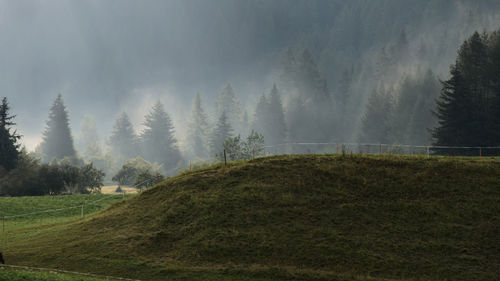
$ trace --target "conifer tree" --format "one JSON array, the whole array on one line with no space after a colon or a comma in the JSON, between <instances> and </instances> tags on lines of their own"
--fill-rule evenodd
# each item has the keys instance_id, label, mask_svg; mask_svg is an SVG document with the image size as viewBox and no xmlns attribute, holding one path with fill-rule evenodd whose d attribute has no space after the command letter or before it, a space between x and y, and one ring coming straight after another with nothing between
<instances>
[{"instance_id":1,"label":"conifer tree","mask_svg":"<svg viewBox=\"0 0 500 281\"><path fill-rule=\"evenodd\" d=\"M16 131L10 131L15 124L12 120L16 117L10 115L9 112L10 108L6 97L4 97L0 106L0 171L3 167L7 172L15 168L16 168L20 155L18 142L21 137L17 133Z\"/></svg>"},{"instance_id":2,"label":"conifer tree","mask_svg":"<svg viewBox=\"0 0 500 281\"><path fill-rule=\"evenodd\" d=\"M232 136L232 132L233 130L229 122L225 111L223 111L219 118L213 130L210 142L211 152L212 155L216 155L223 151L223 145L225 140Z\"/></svg>"},{"instance_id":3,"label":"conifer tree","mask_svg":"<svg viewBox=\"0 0 500 281\"><path fill-rule=\"evenodd\" d=\"M197 93L193 102L192 109L191 117L188 124L187 139L186 141L191 152L195 158L206 158L209 156L208 145L209 130L208 117L203 108L201 102L201 98L199 93Z\"/></svg>"},{"instance_id":4,"label":"conifer tree","mask_svg":"<svg viewBox=\"0 0 500 281\"><path fill-rule=\"evenodd\" d=\"M139 155L138 146L138 140L132 124L127 114L124 111L120 116L115 122L112 133L109 139L109 145L111 149L113 156L120 160L121 163L127 159L135 158Z\"/></svg>"},{"instance_id":5,"label":"conifer tree","mask_svg":"<svg viewBox=\"0 0 500 281\"><path fill-rule=\"evenodd\" d=\"M76 157L76 152L73 143L73 138L71 134L69 123L68 114L61 95L59 94L50 109L49 116L45 130L43 133L41 148L43 155L43 161L48 162L55 158L56 159L62 159L66 157Z\"/></svg>"},{"instance_id":6,"label":"conifer tree","mask_svg":"<svg viewBox=\"0 0 500 281\"><path fill-rule=\"evenodd\" d=\"M142 151L145 159L151 162L156 162L160 164L163 164L167 172L175 169L181 160L181 156L177 144L177 140L174 134L175 133L173 124L162 103L158 101L152 108L150 112L145 117L144 123L145 128L140 136Z\"/></svg>"},{"instance_id":7,"label":"conifer tree","mask_svg":"<svg viewBox=\"0 0 500 281\"><path fill-rule=\"evenodd\" d=\"M476 32L461 45L455 64L450 67L451 78L442 82L442 90L437 105L435 113L438 119L438 125L432 132L436 145L453 146L496 146L500 144L498 129L500 129L498 121L498 101L500 94L497 90L500 79L495 65L500 62L494 54L500 51L498 44L491 44L489 40L495 40L495 32L490 37L487 33L481 35Z\"/></svg>"}]
</instances>

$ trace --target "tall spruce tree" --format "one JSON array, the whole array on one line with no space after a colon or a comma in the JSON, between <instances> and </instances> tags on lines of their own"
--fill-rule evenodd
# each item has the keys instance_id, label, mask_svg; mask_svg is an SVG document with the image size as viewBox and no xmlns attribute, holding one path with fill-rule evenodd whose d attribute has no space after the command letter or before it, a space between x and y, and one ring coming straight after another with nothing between
<instances>
[{"instance_id":1,"label":"tall spruce tree","mask_svg":"<svg viewBox=\"0 0 500 281\"><path fill-rule=\"evenodd\" d=\"M223 147L224 141L232 136L232 132L233 130L229 122L225 111L223 111L219 118L213 130L211 137L210 143L211 155L215 156L219 154L223 151Z\"/></svg>"},{"instance_id":2,"label":"tall spruce tree","mask_svg":"<svg viewBox=\"0 0 500 281\"><path fill-rule=\"evenodd\" d=\"M436 145L455 146L495 146L500 145L499 133L498 100L500 96L497 86L500 82L499 73L492 73L499 67L494 65L500 63L494 54L500 52L498 44L491 44L489 35L476 32L461 45L455 64L450 67L451 78L442 82L442 91L438 100L435 113L438 119L438 125L433 131L433 135ZM495 40L496 34L491 34L491 40Z\"/></svg>"},{"instance_id":3,"label":"tall spruce tree","mask_svg":"<svg viewBox=\"0 0 500 281\"><path fill-rule=\"evenodd\" d=\"M116 120L108 143L111 149L113 156L118 159L122 162L128 159L134 158L139 155L138 140L132 124L127 114L124 111L117 120Z\"/></svg>"},{"instance_id":4,"label":"tall spruce tree","mask_svg":"<svg viewBox=\"0 0 500 281\"><path fill-rule=\"evenodd\" d=\"M151 162L156 162L163 165L167 172L170 173L175 169L181 160L181 156L174 133L175 133L173 124L162 103L158 101L152 108L150 112L145 117L144 125L145 127L140 137L142 151L145 159Z\"/></svg>"},{"instance_id":5,"label":"tall spruce tree","mask_svg":"<svg viewBox=\"0 0 500 281\"><path fill-rule=\"evenodd\" d=\"M61 95L59 93L50 110L47 125L43 133L41 146L44 162L48 162L55 158L56 159L62 159L66 157L76 157L76 152L74 146L69 124L68 114Z\"/></svg>"},{"instance_id":6,"label":"tall spruce tree","mask_svg":"<svg viewBox=\"0 0 500 281\"><path fill-rule=\"evenodd\" d=\"M208 117L204 110L202 106L201 98L199 93L197 93L193 102L192 108L191 117L188 124L187 136L186 141L190 151L195 158L207 158L209 155L208 145L209 130Z\"/></svg>"},{"instance_id":7,"label":"tall spruce tree","mask_svg":"<svg viewBox=\"0 0 500 281\"><path fill-rule=\"evenodd\" d=\"M6 97L4 97L0 106L0 171L3 167L7 172L15 168L16 168L20 155L18 142L21 137L17 133L16 131L12 131L12 126L16 125L12 120L16 117L9 114L10 108Z\"/></svg>"}]
</instances>

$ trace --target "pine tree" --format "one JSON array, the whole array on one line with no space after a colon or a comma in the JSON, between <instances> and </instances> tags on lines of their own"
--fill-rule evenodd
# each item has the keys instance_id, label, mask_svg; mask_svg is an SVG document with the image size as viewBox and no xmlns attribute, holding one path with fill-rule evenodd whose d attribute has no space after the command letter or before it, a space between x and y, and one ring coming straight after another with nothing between
<instances>
[{"instance_id":1,"label":"pine tree","mask_svg":"<svg viewBox=\"0 0 500 281\"><path fill-rule=\"evenodd\" d=\"M170 118L161 102L157 102L152 108L148 115L145 116L144 124L145 128L140 136L142 151L145 159L151 162L156 162L160 164L163 164L167 172L175 169L181 160L181 156L177 144L177 140L174 135L174 127Z\"/></svg>"},{"instance_id":2,"label":"pine tree","mask_svg":"<svg viewBox=\"0 0 500 281\"><path fill-rule=\"evenodd\" d=\"M495 50L490 47L489 43L490 37L486 34L481 35L476 32L462 44L459 50L456 62L450 69L451 79L442 82L442 90L437 105L435 113L438 119L438 126L433 129L433 135L436 145L453 146L495 146L500 144L498 131L499 127L496 115L499 111L496 106L499 95L495 87L499 82L498 73L494 73L493 61Z\"/></svg>"},{"instance_id":3,"label":"pine tree","mask_svg":"<svg viewBox=\"0 0 500 281\"><path fill-rule=\"evenodd\" d=\"M134 158L139 155L138 142L137 136L135 132L132 124L127 114L123 112L114 124L112 133L109 139L109 145L111 149L112 155L122 162L128 159Z\"/></svg>"},{"instance_id":4,"label":"pine tree","mask_svg":"<svg viewBox=\"0 0 500 281\"><path fill-rule=\"evenodd\" d=\"M55 158L56 159L62 159L66 157L76 157L76 152L73 144L73 140L70 129L68 115L61 94L59 94L53 104L50 110L49 117L43 136L41 146L44 161L48 162Z\"/></svg>"},{"instance_id":5,"label":"pine tree","mask_svg":"<svg viewBox=\"0 0 500 281\"><path fill-rule=\"evenodd\" d=\"M209 156L208 145L208 138L209 130L208 117L203 108L201 102L201 98L199 93L197 93L193 102L191 116L190 120L188 124L187 137L186 141L191 152L195 158L206 158Z\"/></svg>"},{"instance_id":6,"label":"pine tree","mask_svg":"<svg viewBox=\"0 0 500 281\"><path fill-rule=\"evenodd\" d=\"M21 137L17 133L16 131L10 131L15 124L12 120L16 117L9 115L10 108L6 97L4 97L0 106L0 171L3 167L7 172L15 168L16 168L20 156L19 147L20 145L17 143Z\"/></svg>"},{"instance_id":7,"label":"pine tree","mask_svg":"<svg viewBox=\"0 0 500 281\"><path fill-rule=\"evenodd\" d=\"M214 129L213 130L210 142L211 154L214 155L220 154L223 150L223 145L225 140L232 137L232 132L233 130L225 112L223 110Z\"/></svg>"},{"instance_id":8,"label":"pine tree","mask_svg":"<svg viewBox=\"0 0 500 281\"><path fill-rule=\"evenodd\" d=\"M467 128L468 119L472 118L471 101L466 89L465 82L460 71L454 66L452 66L450 71L452 76L449 80L442 82L442 88L440 96L437 101L435 114L438 119L438 126L432 130L432 135L435 140L434 144L440 146L462 146L468 143L467 137L469 139Z\"/></svg>"}]
</instances>

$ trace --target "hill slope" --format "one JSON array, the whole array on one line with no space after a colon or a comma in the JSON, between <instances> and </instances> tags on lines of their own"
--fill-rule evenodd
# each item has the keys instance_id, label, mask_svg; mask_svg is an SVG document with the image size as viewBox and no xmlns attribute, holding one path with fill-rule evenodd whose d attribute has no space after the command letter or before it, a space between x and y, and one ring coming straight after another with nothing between
<instances>
[{"instance_id":1,"label":"hill slope","mask_svg":"<svg viewBox=\"0 0 500 281\"><path fill-rule=\"evenodd\" d=\"M3 248L8 263L38 265L137 278L144 280L164 280L169 277L179 280L334 280L494 280L500 276L500 160L489 160L401 157L326 156L281 156L230 164L226 167L219 165L179 175L135 197L113 205L110 209L81 221L19 231Z\"/></svg>"}]
</instances>

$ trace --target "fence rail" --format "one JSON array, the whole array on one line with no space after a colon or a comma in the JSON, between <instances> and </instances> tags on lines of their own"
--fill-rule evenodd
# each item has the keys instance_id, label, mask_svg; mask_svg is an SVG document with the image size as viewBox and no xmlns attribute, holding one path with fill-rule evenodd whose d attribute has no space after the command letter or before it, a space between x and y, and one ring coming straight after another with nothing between
<instances>
[{"instance_id":1,"label":"fence rail","mask_svg":"<svg viewBox=\"0 0 500 281\"><path fill-rule=\"evenodd\" d=\"M294 154L324 154L328 153L343 154L397 154L401 155L450 156L476 156L480 157L489 156L500 156L500 147L462 146L464 147L454 146L441 146L419 145L397 144L367 143L315 143L297 142L295 143L287 143L264 146L264 155L271 155Z\"/></svg>"}]
</instances>

